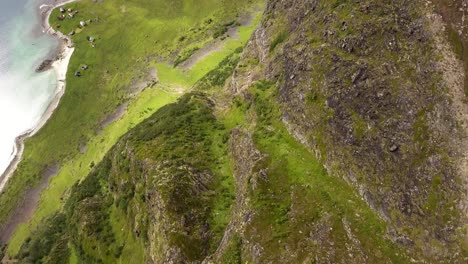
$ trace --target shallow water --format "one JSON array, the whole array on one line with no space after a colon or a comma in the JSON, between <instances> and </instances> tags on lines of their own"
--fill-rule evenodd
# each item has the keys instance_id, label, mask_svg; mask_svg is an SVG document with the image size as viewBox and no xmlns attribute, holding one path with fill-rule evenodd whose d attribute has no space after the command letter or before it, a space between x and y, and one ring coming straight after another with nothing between
<instances>
[{"instance_id":1,"label":"shallow water","mask_svg":"<svg viewBox=\"0 0 468 264\"><path fill-rule=\"evenodd\" d=\"M56 79L54 70L43 73L36 73L35 69L51 51L57 48L59 42L52 37L43 33L40 29L40 21L38 15L38 10L42 0L0 0L0 174L5 170L11 160L14 149L14 142L16 137L36 125L54 96Z\"/></svg>"}]
</instances>

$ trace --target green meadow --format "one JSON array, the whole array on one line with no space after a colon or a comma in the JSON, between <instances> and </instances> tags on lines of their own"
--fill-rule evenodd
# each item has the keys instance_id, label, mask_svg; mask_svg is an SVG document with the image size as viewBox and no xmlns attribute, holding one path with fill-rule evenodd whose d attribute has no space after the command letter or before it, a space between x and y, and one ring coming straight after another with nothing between
<instances>
[{"instance_id":1,"label":"green meadow","mask_svg":"<svg viewBox=\"0 0 468 264\"><path fill-rule=\"evenodd\" d=\"M245 46L260 19L263 5L257 0L220 1L214 0L179 0L175 1L157 0L123 0L101 1L83 0L66 5L65 9L71 8L74 15L71 19L66 11L63 21L59 9L54 10L50 19L51 25L66 34L74 31L73 39L75 50L68 68L66 92L53 116L37 135L27 140L22 161L0 197L0 225L4 224L20 202L25 192L41 180L43 169L48 165L57 163L61 166L59 173L51 179L49 186L43 192L36 211L30 220L17 228L8 246L8 255L15 255L23 242L38 226L44 218L52 215L62 207L70 187L89 173L94 164L98 163L121 136L163 106L173 102L238 48ZM192 68L183 70L172 65L182 52L197 52L192 47L202 47L215 40L221 43L219 49L202 57ZM129 105L121 118L103 128L102 123L123 102ZM242 25L235 23L244 13L251 13L252 23ZM236 27L239 33L234 37L225 35L229 27ZM150 82L155 68L157 73L158 83ZM80 27L79 21L86 21L86 26ZM82 70L81 65L88 65L88 70ZM116 228L126 223L114 223ZM80 146L85 146L86 150L80 152ZM77 71L81 73L80 77L74 76ZM120 238L125 239L126 233Z\"/></svg>"}]
</instances>

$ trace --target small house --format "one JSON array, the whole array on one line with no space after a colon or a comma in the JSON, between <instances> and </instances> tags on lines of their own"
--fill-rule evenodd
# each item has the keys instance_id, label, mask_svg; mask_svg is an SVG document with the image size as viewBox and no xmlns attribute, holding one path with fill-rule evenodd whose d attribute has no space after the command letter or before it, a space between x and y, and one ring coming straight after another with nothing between
<instances>
[{"instance_id":1,"label":"small house","mask_svg":"<svg viewBox=\"0 0 468 264\"><path fill-rule=\"evenodd\" d=\"M75 35L75 31L72 30L69 34L69 36L71 36Z\"/></svg>"},{"instance_id":2,"label":"small house","mask_svg":"<svg viewBox=\"0 0 468 264\"><path fill-rule=\"evenodd\" d=\"M60 13L65 13L65 9L61 7L59 10L60 10Z\"/></svg>"},{"instance_id":3,"label":"small house","mask_svg":"<svg viewBox=\"0 0 468 264\"><path fill-rule=\"evenodd\" d=\"M81 72L77 71L76 71L74 75L77 77L80 77L81 76Z\"/></svg>"},{"instance_id":4,"label":"small house","mask_svg":"<svg viewBox=\"0 0 468 264\"><path fill-rule=\"evenodd\" d=\"M86 22L84 21L80 21L79 23L81 27L85 27L86 26Z\"/></svg>"},{"instance_id":5,"label":"small house","mask_svg":"<svg viewBox=\"0 0 468 264\"><path fill-rule=\"evenodd\" d=\"M66 11L71 12L73 12L73 10L74 9L70 8Z\"/></svg>"},{"instance_id":6,"label":"small house","mask_svg":"<svg viewBox=\"0 0 468 264\"><path fill-rule=\"evenodd\" d=\"M88 36L87 39L89 42L94 42L95 40L92 36Z\"/></svg>"},{"instance_id":7,"label":"small house","mask_svg":"<svg viewBox=\"0 0 468 264\"><path fill-rule=\"evenodd\" d=\"M67 15L71 18L73 18L75 16L71 13L70 13Z\"/></svg>"},{"instance_id":8,"label":"small house","mask_svg":"<svg viewBox=\"0 0 468 264\"><path fill-rule=\"evenodd\" d=\"M82 71L83 70L87 70L88 69L88 65L85 64L81 66Z\"/></svg>"}]
</instances>

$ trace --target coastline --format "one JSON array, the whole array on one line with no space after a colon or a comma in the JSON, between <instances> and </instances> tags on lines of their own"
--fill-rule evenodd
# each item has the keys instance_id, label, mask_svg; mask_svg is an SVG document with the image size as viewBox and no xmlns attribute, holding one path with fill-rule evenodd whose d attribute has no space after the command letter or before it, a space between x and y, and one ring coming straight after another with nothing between
<instances>
[{"instance_id":1,"label":"coastline","mask_svg":"<svg viewBox=\"0 0 468 264\"><path fill-rule=\"evenodd\" d=\"M74 51L73 43L69 37L53 29L49 23L49 18L53 9L78 0L56 0L51 5L44 4L40 6L39 13L43 32L55 37L59 40L60 45L51 67L56 73L57 82L55 92L53 98L42 115L38 123L33 127L20 134L15 140L14 150L12 154L12 158L8 166L0 176L0 193L2 192L6 184L16 169L22 158L24 150L24 141L38 132L50 118L57 107L65 91L66 85L66 75L69 62Z\"/></svg>"}]
</instances>

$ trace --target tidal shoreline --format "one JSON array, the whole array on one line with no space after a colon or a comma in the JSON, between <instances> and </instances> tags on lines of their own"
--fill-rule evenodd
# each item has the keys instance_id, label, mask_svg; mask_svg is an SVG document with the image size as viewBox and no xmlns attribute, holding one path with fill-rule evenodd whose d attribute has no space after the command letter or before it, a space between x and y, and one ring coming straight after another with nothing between
<instances>
[{"instance_id":1,"label":"tidal shoreline","mask_svg":"<svg viewBox=\"0 0 468 264\"><path fill-rule=\"evenodd\" d=\"M73 43L69 37L53 29L49 23L49 18L53 9L77 0L56 0L54 1L45 1L51 3L41 5L39 9L40 22L42 27L42 31L57 38L58 38L60 46L53 57L51 67L55 71L57 80L55 93L52 100L38 122L33 128L29 129L18 136L15 140L15 144L10 164L0 176L0 192L2 192L6 184L16 169L21 160L24 149L24 141L38 132L45 124L52 115L59 103L65 91L66 82L65 82L69 61L74 51Z\"/></svg>"}]
</instances>

